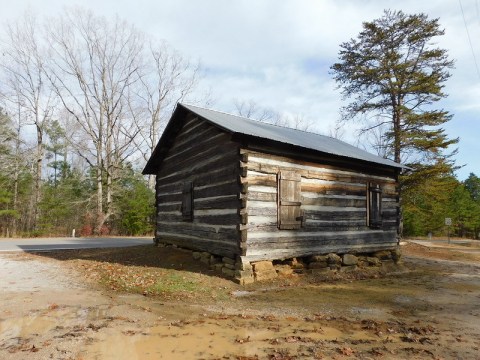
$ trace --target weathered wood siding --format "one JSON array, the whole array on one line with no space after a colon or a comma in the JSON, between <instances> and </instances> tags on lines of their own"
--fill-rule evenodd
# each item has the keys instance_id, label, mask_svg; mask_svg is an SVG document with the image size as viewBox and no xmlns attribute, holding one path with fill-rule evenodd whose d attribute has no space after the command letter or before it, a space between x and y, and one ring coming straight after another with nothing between
<instances>
[{"instance_id":1,"label":"weathered wood siding","mask_svg":"<svg viewBox=\"0 0 480 360\"><path fill-rule=\"evenodd\" d=\"M333 252L342 253L353 251L366 252L393 248L397 245L398 211L398 194L394 176L371 175L342 168L295 160L286 157L278 156L242 149L242 169L243 197L246 201L244 212L248 214L248 219L242 229L242 254L246 260L279 259ZM301 176L301 210L305 218L302 228L293 230L282 230L278 228L277 208L278 174L283 171L292 171ZM367 211L367 187L370 182L374 182L382 187L382 214L383 222L380 229L372 229L368 226Z\"/></svg>"},{"instance_id":2,"label":"weathered wood siding","mask_svg":"<svg viewBox=\"0 0 480 360\"><path fill-rule=\"evenodd\" d=\"M239 181L239 146L230 140L230 135L223 132L206 122L195 117L187 119L163 161L156 178L156 199L157 213L156 238L161 242L171 243L184 247L205 251L222 256L235 257L239 252L239 235L238 226L240 219L239 209L241 201L239 199L240 188ZM182 214L182 192L185 188L185 182L193 182L193 218L190 222Z\"/></svg>"}]
</instances>

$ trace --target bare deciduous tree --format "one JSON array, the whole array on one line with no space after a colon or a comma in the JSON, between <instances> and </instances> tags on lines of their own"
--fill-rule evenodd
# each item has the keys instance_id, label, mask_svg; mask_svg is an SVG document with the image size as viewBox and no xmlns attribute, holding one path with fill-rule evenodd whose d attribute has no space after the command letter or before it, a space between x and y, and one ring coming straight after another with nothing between
<instances>
[{"instance_id":1,"label":"bare deciduous tree","mask_svg":"<svg viewBox=\"0 0 480 360\"><path fill-rule=\"evenodd\" d=\"M47 57L46 51L40 40L40 31L35 17L27 12L24 17L14 23L8 25L6 29L6 43L3 49L3 58L1 64L5 78L3 93L8 99L13 108L18 108L21 115L25 117L25 121L34 125L36 133L36 142L34 174L34 188L31 207L31 229L36 229L39 213L39 203L41 194L42 165L44 156L43 141L45 125L50 121L54 108L54 98L44 74L44 68ZM23 122L19 120L19 124Z\"/></svg>"},{"instance_id":2,"label":"bare deciduous tree","mask_svg":"<svg viewBox=\"0 0 480 360\"><path fill-rule=\"evenodd\" d=\"M81 154L92 166L96 171L96 206L97 210L95 232L100 233L104 224L113 213L112 202L115 175L139 130L130 131L132 128L126 115L127 109L127 95L129 87L140 79L139 68L144 41L143 36L136 28L117 18L111 24L104 18L95 16L90 12L79 9L65 11L65 15L50 22L48 34L49 45L53 52L48 72L52 84L65 109L74 117L81 128L87 134L90 143L88 147L82 146L79 150L87 151Z\"/></svg>"},{"instance_id":3,"label":"bare deciduous tree","mask_svg":"<svg viewBox=\"0 0 480 360\"><path fill-rule=\"evenodd\" d=\"M136 87L132 87L129 98L130 114L137 124L140 135L136 141L137 148L141 150L144 160L148 160L155 147L164 128L177 102L183 101L198 84L200 63L193 64L165 42L155 43L151 41L146 52L146 58L141 77ZM154 177L149 176L149 186L154 189Z\"/></svg>"},{"instance_id":4,"label":"bare deciduous tree","mask_svg":"<svg viewBox=\"0 0 480 360\"><path fill-rule=\"evenodd\" d=\"M235 112L240 116L283 127L287 127L299 130L307 131L312 127L313 123L307 119L302 115L293 115L293 116L286 114L267 108L259 106L254 100L242 100L234 99Z\"/></svg>"},{"instance_id":5,"label":"bare deciduous tree","mask_svg":"<svg viewBox=\"0 0 480 360\"><path fill-rule=\"evenodd\" d=\"M53 118L61 123L67 135L69 148L73 149L89 166L89 172L95 176L95 233L100 234L104 225L115 213L115 192L123 171L138 159L146 160L153 150L166 123L176 103L185 99L197 85L199 77L199 64L193 64L164 42L147 42L144 35L133 26L117 17L111 21L80 8L66 9L61 16L48 19L43 27L38 27L34 17L29 15L7 28L7 38L0 61L1 71L0 93L4 102L9 102L9 113L19 113L18 124L24 124L27 119L36 129L36 147L33 172L36 177L31 205L32 213L32 228L36 227L41 190L44 132L48 122Z\"/></svg>"}]
</instances>

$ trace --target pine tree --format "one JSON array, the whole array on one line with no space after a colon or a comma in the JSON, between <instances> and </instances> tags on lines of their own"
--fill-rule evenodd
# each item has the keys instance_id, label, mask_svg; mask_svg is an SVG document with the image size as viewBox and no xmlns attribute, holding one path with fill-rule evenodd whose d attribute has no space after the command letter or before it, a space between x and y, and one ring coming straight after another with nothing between
<instances>
[{"instance_id":1,"label":"pine tree","mask_svg":"<svg viewBox=\"0 0 480 360\"><path fill-rule=\"evenodd\" d=\"M387 145L386 154L398 163L405 163L408 155L413 155L414 162L434 162L448 146L457 143L459 139L448 139L444 131L440 126L452 118L448 111L434 109L433 105L447 95L443 93L444 82L450 77L449 69L453 68L453 61L449 59L446 50L434 47L432 38L445 34L438 24L438 19L429 20L426 14L407 15L400 11L386 10L382 18L369 22L363 23L363 29L357 38L341 44L340 61L331 67L332 71L345 99L354 99L342 111L344 121L362 118L370 119L362 131L367 132L386 125L388 129L384 135Z\"/></svg>"},{"instance_id":2,"label":"pine tree","mask_svg":"<svg viewBox=\"0 0 480 360\"><path fill-rule=\"evenodd\" d=\"M19 215L13 205L13 196L11 186L11 178L10 174L11 168L13 143L15 135L10 118L1 107L0 109L0 235L9 236L13 230L11 224L13 219L18 218Z\"/></svg>"},{"instance_id":3,"label":"pine tree","mask_svg":"<svg viewBox=\"0 0 480 360\"><path fill-rule=\"evenodd\" d=\"M480 205L480 178L475 175L474 173L470 173L468 177L464 182L464 185L466 189L469 193L472 199Z\"/></svg>"}]
</instances>

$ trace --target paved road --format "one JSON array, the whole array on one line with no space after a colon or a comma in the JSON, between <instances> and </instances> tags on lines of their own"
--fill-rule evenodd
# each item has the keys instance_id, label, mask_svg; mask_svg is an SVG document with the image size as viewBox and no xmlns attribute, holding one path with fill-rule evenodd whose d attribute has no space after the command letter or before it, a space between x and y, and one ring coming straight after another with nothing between
<instances>
[{"instance_id":1,"label":"paved road","mask_svg":"<svg viewBox=\"0 0 480 360\"><path fill-rule=\"evenodd\" d=\"M125 247L139 245L152 244L152 237L126 237L78 238L66 238L44 238L24 239L0 238L0 252L41 251L46 251L68 249L96 248Z\"/></svg>"}]
</instances>

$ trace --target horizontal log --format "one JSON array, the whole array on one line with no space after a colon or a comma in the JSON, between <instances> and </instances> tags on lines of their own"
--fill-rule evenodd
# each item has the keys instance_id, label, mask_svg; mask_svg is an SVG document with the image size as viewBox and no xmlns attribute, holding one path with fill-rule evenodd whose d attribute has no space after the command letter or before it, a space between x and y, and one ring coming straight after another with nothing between
<instances>
[{"instance_id":1,"label":"horizontal log","mask_svg":"<svg viewBox=\"0 0 480 360\"><path fill-rule=\"evenodd\" d=\"M306 184L302 182L301 187L302 192L313 192L318 194L333 195L341 195L362 196L366 196L366 186L362 187L354 186L349 186L340 184L332 182L332 185L327 184L323 185L317 184Z\"/></svg>"},{"instance_id":2,"label":"horizontal log","mask_svg":"<svg viewBox=\"0 0 480 360\"><path fill-rule=\"evenodd\" d=\"M309 166L321 166L327 168L338 169L346 171L352 171L363 172L372 176L381 177L386 177L395 179L398 175L400 169L384 166L378 164L366 162L359 160L339 157L334 155L326 154L322 154L312 150L307 150L299 152L296 147L285 144L276 144L266 141L262 143L253 142L249 143L247 151L243 151L243 153L248 153L250 157L255 158L255 152L261 157L271 156L273 160L284 159L287 161L293 161L297 164L303 164Z\"/></svg>"},{"instance_id":3,"label":"horizontal log","mask_svg":"<svg viewBox=\"0 0 480 360\"><path fill-rule=\"evenodd\" d=\"M318 173L315 179L310 178L308 179L302 178L301 187L302 192L304 191L325 194L338 194L366 196L367 185L364 179L351 177L347 179L339 179L337 176L334 180L329 174ZM244 181L251 185L257 185L275 187L277 186L276 174L263 174L256 171L250 171L249 169L248 174ZM382 190L383 194L393 196L397 195L397 191L395 184L385 183L381 183Z\"/></svg>"},{"instance_id":4,"label":"horizontal log","mask_svg":"<svg viewBox=\"0 0 480 360\"><path fill-rule=\"evenodd\" d=\"M354 208L347 208L343 209L340 207L319 207L315 210L301 208L304 209L305 216L307 220L326 220L330 221L335 220L355 220L366 219L366 210L364 207ZM276 203L269 207L261 207L252 205L250 202L247 202L247 207L249 216L276 216L277 212ZM330 210L335 209L337 210Z\"/></svg>"},{"instance_id":5,"label":"horizontal log","mask_svg":"<svg viewBox=\"0 0 480 360\"><path fill-rule=\"evenodd\" d=\"M235 160L236 155L232 154L227 155L229 156L221 160L216 163L211 163L201 169L202 171L195 174L194 181L196 186L203 186L211 183L213 180L217 182L221 182L226 181L232 179L237 179L239 170L235 163L231 163Z\"/></svg>"},{"instance_id":6,"label":"horizontal log","mask_svg":"<svg viewBox=\"0 0 480 360\"><path fill-rule=\"evenodd\" d=\"M211 129L215 130L219 133L219 129L216 128L209 123L205 121L201 120L197 118L192 120L185 124L176 136L175 141L175 145L180 145L186 141L187 141L198 134L202 134L207 130L211 130Z\"/></svg>"},{"instance_id":7,"label":"horizontal log","mask_svg":"<svg viewBox=\"0 0 480 360\"><path fill-rule=\"evenodd\" d=\"M237 179L230 180L230 182L224 183L215 183L213 178L212 180L212 184L204 185L203 187L199 187L195 186L194 189L194 199L201 198L206 198L214 196L233 195L237 196L240 192L240 186L236 180Z\"/></svg>"},{"instance_id":8,"label":"horizontal log","mask_svg":"<svg viewBox=\"0 0 480 360\"><path fill-rule=\"evenodd\" d=\"M277 176L276 174L272 175L267 175L265 174L263 175L253 171L254 175L253 176L251 171L247 171L247 176L241 181L246 182L250 185L260 185L264 186L277 187Z\"/></svg>"},{"instance_id":9,"label":"horizontal log","mask_svg":"<svg viewBox=\"0 0 480 360\"><path fill-rule=\"evenodd\" d=\"M227 165L230 165L237 160L238 155L233 152L229 152L204 159L195 163L192 163L190 167L179 169L175 169L175 171L165 171L162 167L157 176L157 181L159 186L188 179L190 177L199 177L214 171Z\"/></svg>"},{"instance_id":10,"label":"horizontal log","mask_svg":"<svg viewBox=\"0 0 480 360\"><path fill-rule=\"evenodd\" d=\"M229 139L228 135L211 126L199 126L194 132L187 134L181 134L177 136L165 159L167 161L175 157L180 155L195 146L202 147L210 141L214 142L216 138L221 137L225 139Z\"/></svg>"},{"instance_id":11,"label":"horizontal log","mask_svg":"<svg viewBox=\"0 0 480 360\"><path fill-rule=\"evenodd\" d=\"M233 143L217 143L201 146L195 146L187 152L183 153L181 158L173 159L162 162L160 170L160 175L181 169L191 170L192 168L201 168L198 164L203 162L206 159L214 158L219 159L228 155L238 157L237 150L237 146Z\"/></svg>"},{"instance_id":12,"label":"horizontal log","mask_svg":"<svg viewBox=\"0 0 480 360\"><path fill-rule=\"evenodd\" d=\"M228 228L217 226L211 226L197 223L179 222L168 222L162 221L157 224L158 230L162 232L177 235L181 235L194 236L227 242L231 241L235 243L239 240L239 233L235 226Z\"/></svg>"},{"instance_id":13,"label":"horizontal log","mask_svg":"<svg viewBox=\"0 0 480 360\"><path fill-rule=\"evenodd\" d=\"M198 126L203 125L205 125L206 122L198 118L197 116L193 115L191 116L187 115L186 119L185 117L184 123L181 129L182 134L190 132L195 129L198 129Z\"/></svg>"},{"instance_id":14,"label":"horizontal log","mask_svg":"<svg viewBox=\"0 0 480 360\"><path fill-rule=\"evenodd\" d=\"M224 196L215 198L195 199L194 202L194 209L219 209L240 208L241 202L236 195Z\"/></svg>"},{"instance_id":15,"label":"horizontal log","mask_svg":"<svg viewBox=\"0 0 480 360\"><path fill-rule=\"evenodd\" d=\"M237 196L240 190L239 184L235 181L231 182L225 183L217 183L217 182L202 186L196 186L195 182L193 191L194 195L194 200L205 198L208 198L216 196L225 196L229 195L233 196ZM182 197L182 188L173 193L166 193L158 192L156 197L158 202L160 203L164 202L181 201Z\"/></svg>"},{"instance_id":16,"label":"horizontal log","mask_svg":"<svg viewBox=\"0 0 480 360\"><path fill-rule=\"evenodd\" d=\"M200 136L188 140L190 141L182 145L182 147L177 149L175 148L170 149L169 155L164 159L163 164L169 164L186 160L197 154L205 152L212 148L219 146L225 145L233 147L237 147L230 140L229 134L221 133L217 131L209 131L204 134L208 137L201 138Z\"/></svg>"},{"instance_id":17,"label":"horizontal log","mask_svg":"<svg viewBox=\"0 0 480 360\"><path fill-rule=\"evenodd\" d=\"M166 194L158 193L156 197L158 203L164 203L177 202L181 202L182 200L182 192L178 192L176 193Z\"/></svg>"},{"instance_id":18,"label":"horizontal log","mask_svg":"<svg viewBox=\"0 0 480 360\"><path fill-rule=\"evenodd\" d=\"M366 182L371 181L375 181L383 183L389 183L396 184L395 179L391 177L372 175L334 167L326 165L300 161L286 157L282 157L265 154L258 153L254 154L249 154L249 162L248 164L249 170L273 174L277 173L282 170L287 171L294 171L306 178L316 178L319 174L339 181L352 182L352 180L362 179Z\"/></svg>"},{"instance_id":19,"label":"horizontal log","mask_svg":"<svg viewBox=\"0 0 480 360\"><path fill-rule=\"evenodd\" d=\"M302 242L282 243L251 243L247 238L246 247L247 251L253 251L263 250L265 251L269 249L273 252L277 250L284 250L297 251L302 250L305 252L309 251L314 248L318 249L323 247L336 248L344 248L349 252L354 248L358 249L363 247L367 248L379 245L388 245L393 246L397 244L396 236L395 238L369 242L370 243L364 243L361 241L324 241L320 239L316 239Z\"/></svg>"},{"instance_id":20,"label":"horizontal log","mask_svg":"<svg viewBox=\"0 0 480 360\"><path fill-rule=\"evenodd\" d=\"M339 207L357 207L366 208L366 199L358 200L360 199L355 199L344 197L331 197L325 196L327 197L320 197L314 198L302 197L302 205L330 206Z\"/></svg>"},{"instance_id":21,"label":"horizontal log","mask_svg":"<svg viewBox=\"0 0 480 360\"><path fill-rule=\"evenodd\" d=\"M168 203L159 203L157 202L156 206L157 210L157 214L165 212L181 212L181 204L180 202Z\"/></svg>"},{"instance_id":22,"label":"horizontal log","mask_svg":"<svg viewBox=\"0 0 480 360\"><path fill-rule=\"evenodd\" d=\"M203 224L222 225L235 225L235 226L241 222L241 216L238 214L213 215L197 215L194 209L194 222Z\"/></svg>"},{"instance_id":23,"label":"horizontal log","mask_svg":"<svg viewBox=\"0 0 480 360\"><path fill-rule=\"evenodd\" d=\"M254 192L250 190L249 189L246 195L247 200L256 201L272 202L276 204L277 198L277 194L275 193L258 192Z\"/></svg>"},{"instance_id":24,"label":"horizontal log","mask_svg":"<svg viewBox=\"0 0 480 360\"><path fill-rule=\"evenodd\" d=\"M251 203L247 201L247 209L249 216L277 216L277 208L275 207L255 207L249 204Z\"/></svg>"},{"instance_id":25,"label":"horizontal log","mask_svg":"<svg viewBox=\"0 0 480 360\"><path fill-rule=\"evenodd\" d=\"M234 208L232 209L194 209L193 214L193 220L189 221L184 221L185 224L192 223L200 225L216 225L221 226L226 225L237 226L240 222L241 217L238 213L238 208ZM172 211L168 212L164 211L157 211L157 217L158 221L165 222L183 222L181 211Z\"/></svg>"},{"instance_id":26,"label":"horizontal log","mask_svg":"<svg viewBox=\"0 0 480 360\"><path fill-rule=\"evenodd\" d=\"M241 208L243 204L242 200L234 199L233 200L233 196L226 198L211 198L199 199L194 202L194 209L198 210L217 209L237 209ZM159 213L176 211L181 212L181 201L177 202L163 203L157 203L157 209Z\"/></svg>"},{"instance_id":27,"label":"horizontal log","mask_svg":"<svg viewBox=\"0 0 480 360\"><path fill-rule=\"evenodd\" d=\"M216 255L234 258L241 253L238 243L228 242L224 242L196 236L191 236L171 234L158 231L157 230L156 237L159 241L172 244L189 249L208 252Z\"/></svg>"},{"instance_id":28,"label":"horizontal log","mask_svg":"<svg viewBox=\"0 0 480 360\"><path fill-rule=\"evenodd\" d=\"M320 243L329 244L333 242L338 242L354 244L363 244L396 241L396 231L368 230L362 232L356 231L319 231L305 232L289 231L285 231L274 234L270 232L249 234L247 240L247 244L252 247L259 246L266 246L274 248L282 247L286 247L304 246L301 244Z\"/></svg>"},{"instance_id":29,"label":"horizontal log","mask_svg":"<svg viewBox=\"0 0 480 360\"><path fill-rule=\"evenodd\" d=\"M350 253L353 251L361 253L367 253L382 250L392 250L396 248L397 244L395 243L386 243L380 244L362 245L364 244L358 245L341 244L335 245L318 245L307 248L289 249L256 249L248 248L241 260L251 262L265 260L279 260L316 255L332 253Z\"/></svg>"},{"instance_id":30,"label":"horizontal log","mask_svg":"<svg viewBox=\"0 0 480 360\"><path fill-rule=\"evenodd\" d=\"M213 164L209 167L205 167L202 171L196 174L193 179L195 186L203 186L211 183L213 178L217 182L224 182L231 179L235 179L238 173L238 168L230 162L225 162L222 164ZM182 192L185 180L186 180L184 176L179 176L175 178L167 178L166 181L157 181L156 191L160 193Z\"/></svg>"}]
</instances>

